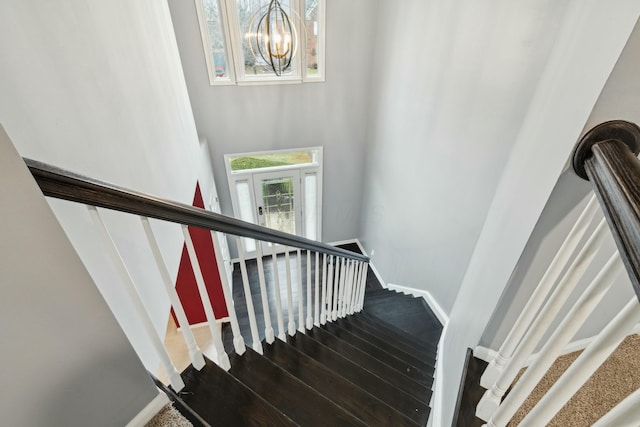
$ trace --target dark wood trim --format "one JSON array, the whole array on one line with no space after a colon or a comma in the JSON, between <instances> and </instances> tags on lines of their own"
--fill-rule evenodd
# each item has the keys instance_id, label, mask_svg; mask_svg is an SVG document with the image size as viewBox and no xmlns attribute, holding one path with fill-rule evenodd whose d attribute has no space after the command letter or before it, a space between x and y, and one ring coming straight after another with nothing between
<instances>
[{"instance_id":1,"label":"dark wood trim","mask_svg":"<svg viewBox=\"0 0 640 427\"><path fill-rule=\"evenodd\" d=\"M593 188L613 235L620 254L637 296L640 298L640 162L636 156L640 147L640 127L627 122L615 121L601 124L588 132L579 144L574 155L574 168L579 175L583 172L592 184ZM582 169L575 169L580 162Z\"/></svg>"},{"instance_id":2,"label":"dark wood trim","mask_svg":"<svg viewBox=\"0 0 640 427\"><path fill-rule=\"evenodd\" d=\"M347 258L369 263L369 257L322 243L257 225L195 207L124 188L84 176L47 164L29 159L24 159L32 174L42 191L47 196L148 217L255 239Z\"/></svg>"},{"instance_id":3,"label":"dark wood trim","mask_svg":"<svg viewBox=\"0 0 640 427\"><path fill-rule=\"evenodd\" d=\"M162 382L149 372L149 374L158 389L165 393L178 411L196 427L210 427L212 426L208 423L193 410L190 406L186 404L172 388L166 386Z\"/></svg>"},{"instance_id":4,"label":"dark wood trim","mask_svg":"<svg viewBox=\"0 0 640 427\"><path fill-rule=\"evenodd\" d=\"M456 427L458 425L458 421L460 414L465 386L466 381L468 373L469 365L473 357L473 352L471 348L468 348L466 353L465 360L463 367L463 371L461 376L457 398L452 423L452 427Z\"/></svg>"}]
</instances>

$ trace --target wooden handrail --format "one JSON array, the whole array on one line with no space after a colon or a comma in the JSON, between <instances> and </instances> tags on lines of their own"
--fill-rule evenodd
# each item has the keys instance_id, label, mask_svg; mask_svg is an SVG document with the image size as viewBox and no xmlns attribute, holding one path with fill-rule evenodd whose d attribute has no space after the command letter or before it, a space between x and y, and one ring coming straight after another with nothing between
<instances>
[{"instance_id":1,"label":"wooden handrail","mask_svg":"<svg viewBox=\"0 0 640 427\"><path fill-rule=\"evenodd\" d=\"M41 162L24 158L25 162L42 191L47 196L158 219L217 231L229 234L260 240L360 261L369 262L369 258L360 254L290 234L278 231L192 206L124 188L78 174Z\"/></svg>"},{"instance_id":2,"label":"wooden handrail","mask_svg":"<svg viewBox=\"0 0 640 427\"><path fill-rule=\"evenodd\" d=\"M640 160L636 157L640 151L640 127L630 122L617 120L603 123L594 127L582 138L576 147L573 157L573 168L578 175L592 183L593 189L604 213L637 296L640 300Z\"/></svg>"}]
</instances>

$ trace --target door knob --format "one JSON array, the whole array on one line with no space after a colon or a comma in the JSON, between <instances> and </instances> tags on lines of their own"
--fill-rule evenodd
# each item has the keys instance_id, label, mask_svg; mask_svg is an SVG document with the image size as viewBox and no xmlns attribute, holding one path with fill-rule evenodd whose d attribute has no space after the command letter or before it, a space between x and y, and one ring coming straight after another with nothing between
<instances>
[{"instance_id":1,"label":"door knob","mask_svg":"<svg viewBox=\"0 0 640 427\"><path fill-rule=\"evenodd\" d=\"M262 207L258 207L258 213L259 215L263 215L263 209Z\"/></svg>"}]
</instances>

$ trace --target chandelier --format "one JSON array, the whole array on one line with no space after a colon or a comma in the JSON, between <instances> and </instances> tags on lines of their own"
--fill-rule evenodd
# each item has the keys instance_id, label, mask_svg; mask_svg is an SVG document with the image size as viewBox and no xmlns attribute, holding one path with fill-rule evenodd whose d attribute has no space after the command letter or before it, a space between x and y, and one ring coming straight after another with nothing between
<instances>
[{"instance_id":1,"label":"chandelier","mask_svg":"<svg viewBox=\"0 0 640 427\"><path fill-rule=\"evenodd\" d=\"M247 36L252 55L256 58L260 57L272 69L276 76L280 76L291 67L292 61L296 54L298 47L298 33L292 19L293 11L288 14L282 6L279 0L271 0L269 4L259 8L250 20Z\"/></svg>"}]
</instances>

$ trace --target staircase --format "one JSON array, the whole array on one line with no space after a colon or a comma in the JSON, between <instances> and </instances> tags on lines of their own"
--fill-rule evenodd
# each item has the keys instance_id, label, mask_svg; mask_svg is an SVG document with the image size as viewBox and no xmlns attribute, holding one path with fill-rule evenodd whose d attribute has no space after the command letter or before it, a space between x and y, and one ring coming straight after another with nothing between
<instances>
[{"instance_id":1,"label":"staircase","mask_svg":"<svg viewBox=\"0 0 640 427\"><path fill-rule=\"evenodd\" d=\"M358 252L358 247L340 248L100 181L36 161L25 159L44 195L84 205L113 264L171 388L156 382L175 401L185 417L197 425L234 426L272 425L335 426L349 425L402 426L425 426L428 421L437 347L442 326L423 300L381 288L370 269L368 256ZM165 292L175 313L192 364L180 374L159 337L138 288L101 215L104 209L136 215L147 242L138 242L140 249L148 245L162 280L157 291ZM171 278L150 219L181 229L212 339L206 357L198 346ZM231 284L224 273L220 276L229 322L222 335L217 326L217 317L206 287L190 231L193 227L211 231L214 251L220 252L219 232L235 239L238 252L238 271ZM248 260L242 238L255 240L255 258ZM224 271L221 257L217 257L218 271Z\"/></svg>"},{"instance_id":2,"label":"staircase","mask_svg":"<svg viewBox=\"0 0 640 427\"><path fill-rule=\"evenodd\" d=\"M231 369L227 372L207 359L205 367L199 371L191 366L181 373L185 384L179 395L183 403L210 425L274 425L333 426L337 425L422 426L427 424L439 332L441 327L423 300L385 289L366 291L364 311L286 338L286 342L277 339L271 344L263 343L263 356L248 347L243 355L230 354ZM430 342L423 339L425 326L430 325L426 333L436 340ZM393 311L387 310L386 322L384 311L386 305L393 306ZM418 332L418 338L410 332Z\"/></svg>"}]
</instances>

